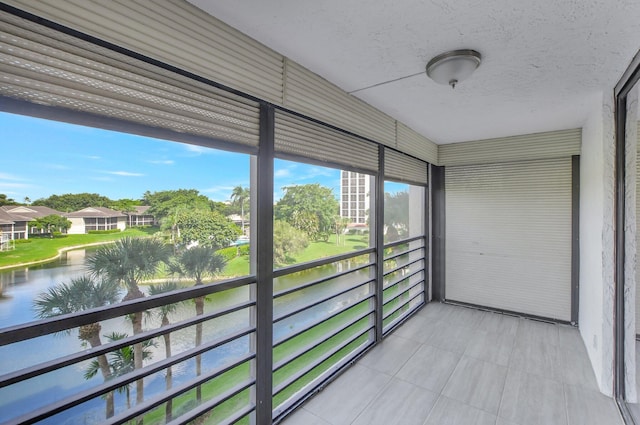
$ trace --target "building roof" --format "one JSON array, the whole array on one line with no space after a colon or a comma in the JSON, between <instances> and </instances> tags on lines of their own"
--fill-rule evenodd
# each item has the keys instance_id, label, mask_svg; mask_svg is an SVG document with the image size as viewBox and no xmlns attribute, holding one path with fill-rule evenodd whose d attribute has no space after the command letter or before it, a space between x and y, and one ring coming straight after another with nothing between
<instances>
[{"instance_id":1,"label":"building roof","mask_svg":"<svg viewBox=\"0 0 640 425\"><path fill-rule=\"evenodd\" d=\"M69 213L65 213L64 216L68 218L105 218L122 217L126 216L121 212L117 211L104 207L88 207L74 212Z\"/></svg>"},{"instance_id":2,"label":"building roof","mask_svg":"<svg viewBox=\"0 0 640 425\"><path fill-rule=\"evenodd\" d=\"M135 206L134 209L134 211L128 212L125 213L128 215L146 215L148 210L152 207L148 206Z\"/></svg>"},{"instance_id":3,"label":"building roof","mask_svg":"<svg viewBox=\"0 0 640 425\"><path fill-rule=\"evenodd\" d=\"M19 205L15 206L0 206L0 222L4 221L13 220L9 223L2 223L5 224L9 224L18 221L31 221L34 219L50 215L56 215L63 216L64 213L45 206L27 206Z\"/></svg>"},{"instance_id":4,"label":"building roof","mask_svg":"<svg viewBox=\"0 0 640 425\"><path fill-rule=\"evenodd\" d=\"M14 224L15 220L5 211L0 207L0 225L10 224Z\"/></svg>"}]
</instances>

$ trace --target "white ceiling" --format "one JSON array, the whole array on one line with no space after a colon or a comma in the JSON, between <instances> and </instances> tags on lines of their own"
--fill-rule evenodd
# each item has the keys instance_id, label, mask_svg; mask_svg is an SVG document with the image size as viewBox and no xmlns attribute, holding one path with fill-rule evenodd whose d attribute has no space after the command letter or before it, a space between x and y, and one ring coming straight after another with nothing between
<instances>
[{"instance_id":1,"label":"white ceiling","mask_svg":"<svg viewBox=\"0 0 640 425\"><path fill-rule=\"evenodd\" d=\"M286 0L188 0L193 4L295 61L411 127L438 144L580 127L603 93L608 95L640 46L640 0L630 0ZM424 74L424 68L429 59L445 50L471 48L480 51L484 59L477 71L453 90L448 86L437 85ZM418 75L363 90L361 89L414 74Z\"/></svg>"}]
</instances>

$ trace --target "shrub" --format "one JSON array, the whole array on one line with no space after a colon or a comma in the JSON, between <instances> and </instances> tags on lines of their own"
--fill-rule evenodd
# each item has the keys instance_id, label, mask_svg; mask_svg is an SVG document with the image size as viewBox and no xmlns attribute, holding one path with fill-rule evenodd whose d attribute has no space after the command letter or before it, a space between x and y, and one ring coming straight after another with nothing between
<instances>
[{"instance_id":1,"label":"shrub","mask_svg":"<svg viewBox=\"0 0 640 425\"><path fill-rule=\"evenodd\" d=\"M23 244L30 243L33 241L30 239L17 239L13 241L16 245L19 244Z\"/></svg>"},{"instance_id":2,"label":"shrub","mask_svg":"<svg viewBox=\"0 0 640 425\"><path fill-rule=\"evenodd\" d=\"M249 255L250 250L249 245L242 245L238 246L233 246L221 249L216 251L216 252L224 257L226 261L230 261L238 256Z\"/></svg>"}]
</instances>

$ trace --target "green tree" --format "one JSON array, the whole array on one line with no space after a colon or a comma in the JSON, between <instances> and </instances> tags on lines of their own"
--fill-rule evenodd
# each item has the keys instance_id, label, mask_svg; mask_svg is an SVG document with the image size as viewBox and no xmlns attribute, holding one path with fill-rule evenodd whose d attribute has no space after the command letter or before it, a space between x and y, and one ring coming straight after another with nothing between
<instances>
[{"instance_id":1,"label":"green tree","mask_svg":"<svg viewBox=\"0 0 640 425\"><path fill-rule=\"evenodd\" d=\"M175 214L175 224L174 226L175 242L185 245L196 242L201 246L208 246L218 249L226 246L238 237L239 231L238 227L230 220L226 217L216 212L199 210L181 210Z\"/></svg>"},{"instance_id":2,"label":"green tree","mask_svg":"<svg viewBox=\"0 0 640 425\"><path fill-rule=\"evenodd\" d=\"M286 263L291 261L291 256L301 252L309 245L309 241L305 233L295 228L285 221L279 220L275 220L273 238L274 249L273 260L275 265L285 265Z\"/></svg>"},{"instance_id":3,"label":"green tree","mask_svg":"<svg viewBox=\"0 0 640 425\"><path fill-rule=\"evenodd\" d=\"M133 371L136 367L136 353L135 346L125 346L109 353L109 356L107 364L112 378L123 376ZM140 356L141 362L152 357L152 353L150 348L156 346L155 342L151 340L146 340L141 344L142 348ZM90 379L95 376L101 367L94 358L90 363L84 374L85 379ZM129 334L116 332L105 335L110 343L127 338ZM130 383L117 389L118 392L126 394L126 399L127 409L131 409L130 390Z\"/></svg>"},{"instance_id":4,"label":"green tree","mask_svg":"<svg viewBox=\"0 0 640 425\"><path fill-rule=\"evenodd\" d=\"M127 237L119 240L113 244L99 248L94 255L88 261L88 267L91 274L123 285L128 290L122 301L134 300L145 296L139 288L139 282L143 279L151 277L156 274L160 265L168 262L171 251L169 247L156 239L148 238L131 238ZM134 334L138 334L143 331L142 324L143 312L137 312L132 315L132 326ZM142 368L143 352L143 343L134 344L136 368ZM138 404L144 402L144 384L142 379L136 382L136 400Z\"/></svg>"},{"instance_id":5,"label":"green tree","mask_svg":"<svg viewBox=\"0 0 640 425\"><path fill-rule=\"evenodd\" d=\"M391 242L398 240L402 237L407 235L408 231L409 215L409 195L408 191L400 191L392 194L385 191L384 198L384 222L386 229L385 242Z\"/></svg>"},{"instance_id":6,"label":"green tree","mask_svg":"<svg viewBox=\"0 0 640 425\"><path fill-rule=\"evenodd\" d=\"M45 206L59 211L68 212L76 211L88 207L108 207L114 202L107 197L94 193L81 193L75 194L52 195L47 198L36 199L31 205L38 206Z\"/></svg>"},{"instance_id":7,"label":"green tree","mask_svg":"<svg viewBox=\"0 0 640 425\"><path fill-rule=\"evenodd\" d=\"M166 304L156 309L156 315L160 318L162 327L167 327L170 323L169 316L175 312L177 308L176 302L171 304ZM149 289L149 295L156 295L176 290L178 289L178 285L174 282L164 282L159 285L151 285ZM171 346L171 333L167 331L163 336L165 348L165 358L169 359L172 355ZM165 387L168 392L172 387L172 381L173 377L172 372L172 368L170 365L166 370L165 383ZM169 399L165 405L165 423L169 423L172 419L172 399Z\"/></svg>"},{"instance_id":8,"label":"green tree","mask_svg":"<svg viewBox=\"0 0 640 425\"><path fill-rule=\"evenodd\" d=\"M169 190L154 192L146 191L143 196L143 204L151 206L148 213L155 216L157 220L162 221L171 216L177 211L184 210L200 210L211 211L210 202L209 198L200 194L198 190L192 189L179 189L177 190Z\"/></svg>"},{"instance_id":9,"label":"green tree","mask_svg":"<svg viewBox=\"0 0 640 425\"><path fill-rule=\"evenodd\" d=\"M99 307L117 302L119 295L117 282L104 280L96 281L87 276L83 276L50 288L45 292L40 294L34 301L34 308L39 318L48 318ZM100 336L101 326L99 322L80 326L78 338L93 348L98 347L102 344ZM93 359L95 372L87 378L95 376L99 369L104 380L111 379L112 375L106 356L102 354ZM113 391L105 394L106 404L106 418L114 416L114 404Z\"/></svg>"},{"instance_id":10,"label":"green tree","mask_svg":"<svg viewBox=\"0 0 640 425\"><path fill-rule=\"evenodd\" d=\"M308 217L313 216L317 217L318 229L317 233L308 235L315 239L322 235L331 233L334 225L334 217L339 211L339 204L330 188L325 187L317 183L284 187L285 194L276 204L274 208L274 215L277 220L283 220L294 226L301 230L305 231L305 229L295 226L302 221L293 219L295 215L306 219L301 222L308 222Z\"/></svg>"},{"instance_id":11,"label":"green tree","mask_svg":"<svg viewBox=\"0 0 640 425\"><path fill-rule=\"evenodd\" d=\"M0 193L0 206L4 206L19 205L14 199L8 197L6 194Z\"/></svg>"},{"instance_id":12,"label":"green tree","mask_svg":"<svg viewBox=\"0 0 640 425\"><path fill-rule=\"evenodd\" d=\"M66 218L55 214L51 214L46 216L34 219L33 221L29 222L29 227L35 227L41 230L45 230L49 233L56 232L65 232L72 226L72 222Z\"/></svg>"},{"instance_id":13,"label":"green tree","mask_svg":"<svg viewBox=\"0 0 640 425\"><path fill-rule=\"evenodd\" d=\"M109 206L111 209L125 213L131 212L135 211L135 207L143 205L141 200L136 200L124 198L117 200L113 201Z\"/></svg>"},{"instance_id":14,"label":"green tree","mask_svg":"<svg viewBox=\"0 0 640 425\"><path fill-rule=\"evenodd\" d=\"M225 258L221 255L216 253L214 248L205 246L197 246L183 251L179 258L178 263L174 263L172 267L172 271L181 275L195 279L195 286L203 285L203 278L207 276L211 276L215 275L223 270L226 264ZM194 300L195 304L196 316L204 315L204 305L205 297L197 297ZM202 344L202 336L203 326L201 322L196 325L195 346L197 347ZM196 375L201 376L201 355L196 355ZM201 400L201 386L196 387L196 396L199 404Z\"/></svg>"},{"instance_id":15,"label":"green tree","mask_svg":"<svg viewBox=\"0 0 640 425\"><path fill-rule=\"evenodd\" d=\"M231 195L231 203L236 206L240 206L241 226L242 234L245 235L245 205L249 200L250 196L250 192L249 188L243 187L239 185L234 187L233 191Z\"/></svg>"}]
</instances>

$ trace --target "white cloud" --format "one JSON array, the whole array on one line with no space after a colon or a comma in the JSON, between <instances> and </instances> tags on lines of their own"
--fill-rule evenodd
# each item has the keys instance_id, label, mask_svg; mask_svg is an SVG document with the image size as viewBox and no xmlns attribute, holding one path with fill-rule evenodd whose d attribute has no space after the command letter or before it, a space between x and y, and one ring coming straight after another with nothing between
<instances>
[{"instance_id":1,"label":"white cloud","mask_svg":"<svg viewBox=\"0 0 640 425\"><path fill-rule=\"evenodd\" d=\"M174 164L174 161L172 160L150 160L146 162L148 162L152 164L165 165L170 165Z\"/></svg>"},{"instance_id":2,"label":"white cloud","mask_svg":"<svg viewBox=\"0 0 640 425\"><path fill-rule=\"evenodd\" d=\"M91 180L99 181L103 181L108 182L114 181L114 179L110 177L91 177Z\"/></svg>"},{"instance_id":3,"label":"white cloud","mask_svg":"<svg viewBox=\"0 0 640 425\"><path fill-rule=\"evenodd\" d=\"M0 172L0 180L4 180L21 181L25 180L25 179L15 175L7 173L4 173Z\"/></svg>"},{"instance_id":4,"label":"white cloud","mask_svg":"<svg viewBox=\"0 0 640 425\"><path fill-rule=\"evenodd\" d=\"M24 183L4 182L0 182L0 193L5 193L4 188L29 188L33 187L33 185Z\"/></svg>"},{"instance_id":5,"label":"white cloud","mask_svg":"<svg viewBox=\"0 0 640 425\"><path fill-rule=\"evenodd\" d=\"M102 159L100 158L102 157L93 155L91 156L86 156L86 158L94 160Z\"/></svg>"},{"instance_id":6,"label":"white cloud","mask_svg":"<svg viewBox=\"0 0 640 425\"><path fill-rule=\"evenodd\" d=\"M119 176L132 177L139 177L144 176L144 174L132 172L122 171L108 171L105 173Z\"/></svg>"},{"instance_id":7,"label":"white cloud","mask_svg":"<svg viewBox=\"0 0 640 425\"><path fill-rule=\"evenodd\" d=\"M209 188L201 189L200 192L207 193L212 193L229 192L229 193L233 191L234 187L235 186L228 186L220 185L218 186L214 186Z\"/></svg>"},{"instance_id":8,"label":"white cloud","mask_svg":"<svg viewBox=\"0 0 640 425\"><path fill-rule=\"evenodd\" d=\"M288 168L282 168L284 169L279 169L274 171L274 177L277 178L290 177L291 175L291 170Z\"/></svg>"}]
</instances>

